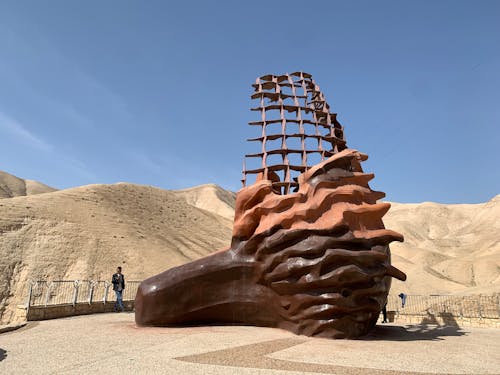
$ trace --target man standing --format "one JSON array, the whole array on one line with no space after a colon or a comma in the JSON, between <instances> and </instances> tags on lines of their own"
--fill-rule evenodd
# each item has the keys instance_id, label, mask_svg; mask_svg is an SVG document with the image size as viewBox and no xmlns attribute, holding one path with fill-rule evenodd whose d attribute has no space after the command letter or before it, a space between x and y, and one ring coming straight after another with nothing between
<instances>
[{"instance_id":1,"label":"man standing","mask_svg":"<svg viewBox=\"0 0 500 375\"><path fill-rule=\"evenodd\" d=\"M401 307L404 308L405 306L407 295L405 293L401 293L397 296L400 298L401 298Z\"/></svg>"},{"instance_id":2,"label":"man standing","mask_svg":"<svg viewBox=\"0 0 500 375\"><path fill-rule=\"evenodd\" d=\"M386 323L388 322L387 317L387 302L386 302L383 307L382 310L383 318L382 323Z\"/></svg>"},{"instance_id":3,"label":"man standing","mask_svg":"<svg viewBox=\"0 0 500 375\"><path fill-rule=\"evenodd\" d=\"M123 313L124 309L122 298L122 294L125 287L125 283L124 276L121 272L122 268L119 266L116 271L117 271L112 277L113 290L115 291L116 299L115 305L114 308L115 312L119 312L118 307Z\"/></svg>"}]
</instances>

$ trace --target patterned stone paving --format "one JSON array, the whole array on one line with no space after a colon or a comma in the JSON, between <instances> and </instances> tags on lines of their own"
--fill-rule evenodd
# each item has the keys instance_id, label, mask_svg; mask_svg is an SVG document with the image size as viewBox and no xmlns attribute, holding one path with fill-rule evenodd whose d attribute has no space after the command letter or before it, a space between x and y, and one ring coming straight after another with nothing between
<instances>
[{"instance_id":1,"label":"patterned stone paving","mask_svg":"<svg viewBox=\"0 0 500 375\"><path fill-rule=\"evenodd\" d=\"M500 330L488 328L468 328L409 325L380 325L367 337L357 340L333 340L312 338L294 335L288 332L276 329L240 326L222 326L155 328L137 328L134 323L134 314L99 314L31 323L21 329L0 335L0 374L91 374L95 373L116 374L268 374L438 374L498 374L500 370Z\"/></svg>"}]
</instances>

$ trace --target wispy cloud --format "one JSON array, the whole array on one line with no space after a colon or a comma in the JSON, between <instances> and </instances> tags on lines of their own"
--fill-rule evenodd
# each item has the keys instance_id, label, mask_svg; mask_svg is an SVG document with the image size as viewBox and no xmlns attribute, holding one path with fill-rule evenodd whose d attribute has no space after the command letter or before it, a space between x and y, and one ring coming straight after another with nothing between
<instances>
[{"instance_id":1,"label":"wispy cloud","mask_svg":"<svg viewBox=\"0 0 500 375\"><path fill-rule=\"evenodd\" d=\"M69 125L85 129L96 128L96 123L102 120L102 115L122 123L132 119L128 107L122 96L83 69L43 34L30 34L29 38L16 32L8 27L0 24L0 70L0 74L3 80L14 82L16 87L20 88L24 97L28 96L33 102L42 103L47 113L59 118L65 123L65 128ZM44 81L50 77L58 85L47 85ZM38 76L40 71L44 72L43 80ZM24 64L17 64L20 60ZM95 119L97 113L99 117Z\"/></svg>"},{"instance_id":2,"label":"wispy cloud","mask_svg":"<svg viewBox=\"0 0 500 375\"><path fill-rule=\"evenodd\" d=\"M8 133L19 141L28 146L42 151L49 152L53 150L52 145L48 143L44 140L28 129L20 123L6 114L0 111L0 131Z\"/></svg>"},{"instance_id":3,"label":"wispy cloud","mask_svg":"<svg viewBox=\"0 0 500 375\"><path fill-rule=\"evenodd\" d=\"M151 179L158 181L162 184L161 187L173 189L181 189L208 183L215 183L227 189L235 191L239 190L240 186L238 179L240 173L239 169L228 172L228 168L218 168L215 166L208 168L192 161L188 161L177 155L158 155L154 157L139 150L128 150L125 156L144 171L146 171L151 174ZM236 178L227 177L228 174Z\"/></svg>"},{"instance_id":4,"label":"wispy cloud","mask_svg":"<svg viewBox=\"0 0 500 375\"><path fill-rule=\"evenodd\" d=\"M155 175L160 176L165 175L167 170L167 166L162 163L153 160L147 155L138 151L128 151L127 156L137 164L147 170L151 173Z\"/></svg>"},{"instance_id":5,"label":"wispy cloud","mask_svg":"<svg viewBox=\"0 0 500 375\"><path fill-rule=\"evenodd\" d=\"M185 161L180 159L176 156L172 156L168 158L160 157L153 157L150 155L137 150L129 150L126 155L128 159L132 160L134 164L151 175L151 179L159 182L165 188L174 188L172 189L184 188L200 184L201 172Z\"/></svg>"},{"instance_id":6,"label":"wispy cloud","mask_svg":"<svg viewBox=\"0 0 500 375\"><path fill-rule=\"evenodd\" d=\"M27 113L31 116L30 124L14 117L10 108L0 109L0 137L7 136L19 144L34 150L45 152L53 165L66 170L84 183L91 183L97 181L98 177L88 165L77 157L79 151L71 149L84 148L86 139L71 138L68 142L66 137L76 134L86 134L97 129L104 121L122 123L128 121L130 117L126 103L121 96L84 70L41 33L35 35L31 32L28 37L23 33L0 24L0 81L9 82L26 104ZM51 135L51 143L46 141L47 134ZM47 81L56 83L47 85ZM30 103L36 103L30 109Z\"/></svg>"},{"instance_id":7,"label":"wispy cloud","mask_svg":"<svg viewBox=\"0 0 500 375\"><path fill-rule=\"evenodd\" d=\"M20 143L35 150L43 151L50 157L63 163L69 169L78 175L82 177L89 183L96 181L98 177L92 172L91 172L83 162L71 156L58 153L53 145L49 143L28 129L19 122L1 111L0 112L0 137L4 134L8 134Z\"/></svg>"},{"instance_id":8,"label":"wispy cloud","mask_svg":"<svg viewBox=\"0 0 500 375\"><path fill-rule=\"evenodd\" d=\"M70 169L79 176L85 180L81 181L84 183L96 183L98 180L98 176L94 172L89 169L85 163L80 160L70 156L58 154L58 158L65 163L66 167Z\"/></svg>"}]
</instances>

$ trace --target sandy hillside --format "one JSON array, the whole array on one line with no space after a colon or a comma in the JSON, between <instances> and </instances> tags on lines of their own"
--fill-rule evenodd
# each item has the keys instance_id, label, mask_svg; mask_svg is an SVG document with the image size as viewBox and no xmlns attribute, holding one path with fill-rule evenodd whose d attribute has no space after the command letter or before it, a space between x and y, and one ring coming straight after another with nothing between
<instances>
[{"instance_id":1,"label":"sandy hillside","mask_svg":"<svg viewBox=\"0 0 500 375\"><path fill-rule=\"evenodd\" d=\"M404 283L394 280L392 286L393 292L398 291L408 292L413 294L480 293L500 292L500 195L483 204L463 204L447 205L427 202L419 204L404 204L392 203L392 207L384 218L385 226L404 234L405 243L392 243L393 263L408 274L408 280Z\"/></svg>"},{"instance_id":2,"label":"sandy hillside","mask_svg":"<svg viewBox=\"0 0 500 375\"><path fill-rule=\"evenodd\" d=\"M150 187L127 184L91 185L45 194L17 197L0 200L0 309L3 324L10 319L14 307L24 301L26 280L33 278L68 279L108 279L117 265L122 265L129 280L141 279L207 254L228 245L230 240L232 221L224 217L188 204L182 194Z\"/></svg>"},{"instance_id":3,"label":"sandy hillside","mask_svg":"<svg viewBox=\"0 0 500 375\"><path fill-rule=\"evenodd\" d=\"M192 188L174 191L175 194L182 197L191 205L214 213L229 219L232 221L234 217L234 211L236 195L235 193L228 191L214 184L208 184L204 185L198 186Z\"/></svg>"},{"instance_id":4,"label":"sandy hillside","mask_svg":"<svg viewBox=\"0 0 500 375\"><path fill-rule=\"evenodd\" d=\"M9 198L18 196L22 196L38 194L56 191L56 189L36 181L23 179L2 171L0 171L0 198Z\"/></svg>"}]
</instances>

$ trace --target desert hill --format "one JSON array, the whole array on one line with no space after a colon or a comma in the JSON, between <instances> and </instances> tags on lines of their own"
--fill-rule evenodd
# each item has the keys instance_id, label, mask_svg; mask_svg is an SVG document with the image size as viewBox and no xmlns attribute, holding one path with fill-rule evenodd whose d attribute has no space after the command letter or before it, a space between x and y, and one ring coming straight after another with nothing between
<instances>
[{"instance_id":1,"label":"desert hill","mask_svg":"<svg viewBox=\"0 0 500 375\"><path fill-rule=\"evenodd\" d=\"M392 244L393 263L408 274L408 280L404 283L394 279L392 286L393 291L401 291L413 294L487 293L500 292L500 195L487 202L480 204L457 204L449 205L426 202L419 204L406 204L392 203L392 207L384 218L384 222L387 227L404 234L406 242Z\"/></svg>"},{"instance_id":2,"label":"desert hill","mask_svg":"<svg viewBox=\"0 0 500 375\"><path fill-rule=\"evenodd\" d=\"M26 281L33 278L50 279L109 279L117 265L122 265L129 280L140 280L169 268L200 257L226 246L230 240L232 220L186 203L192 196L151 187L120 183L113 185L90 185L38 195L22 196L0 200L0 312L3 324L10 319L15 306L25 301Z\"/></svg>"},{"instance_id":3,"label":"desert hill","mask_svg":"<svg viewBox=\"0 0 500 375\"><path fill-rule=\"evenodd\" d=\"M148 186L120 183L111 185L91 185L36 195L18 196L0 200L0 324L8 322L16 305L24 302L26 294L26 281L30 279L108 279L117 265L122 265L128 280L139 280L175 266L206 255L230 243L235 194L212 184L176 191L169 191ZM393 264L408 274L408 279L404 284L394 279L392 293L404 292L414 294L489 293L500 291L500 195L488 202L481 204L446 205L433 203L411 204L394 203L384 219L386 226L405 235L405 243L392 243Z\"/></svg>"},{"instance_id":4,"label":"desert hill","mask_svg":"<svg viewBox=\"0 0 500 375\"><path fill-rule=\"evenodd\" d=\"M174 191L175 194L184 198L188 204L214 213L229 219L232 221L234 217L234 211L236 195L235 193L228 191L214 184L206 184L191 188Z\"/></svg>"},{"instance_id":5,"label":"desert hill","mask_svg":"<svg viewBox=\"0 0 500 375\"><path fill-rule=\"evenodd\" d=\"M26 180L2 171L0 171L0 198L9 198L17 196L22 196L46 193L56 191L56 189L36 181L32 180Z\"/></svg>"}]
</instances>

